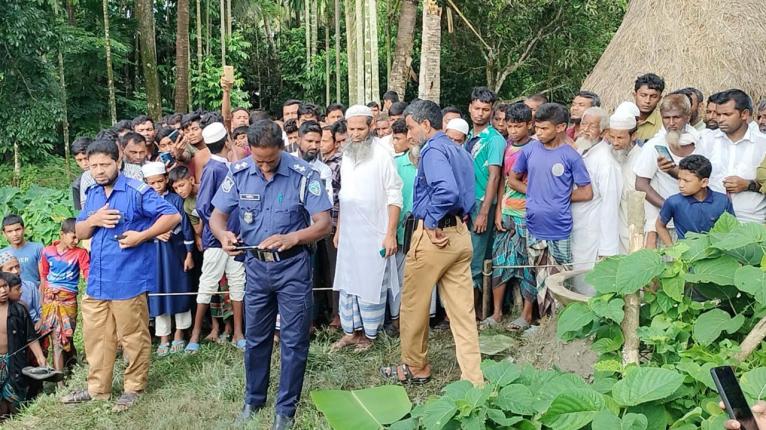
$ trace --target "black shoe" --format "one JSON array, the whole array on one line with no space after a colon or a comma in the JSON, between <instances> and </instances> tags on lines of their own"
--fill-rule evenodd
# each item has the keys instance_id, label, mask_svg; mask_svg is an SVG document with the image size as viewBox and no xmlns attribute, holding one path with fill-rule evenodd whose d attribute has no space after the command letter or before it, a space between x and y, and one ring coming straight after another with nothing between
<instances>
[{"instance_id":1,"label":"black shoe","mask_svg":"<svg viewBox=\"0 0 766 430\"><path fill-rule=\"evenodd\" d=\"M274 424L273 422L272 430L288 430L292 428L293 424L294 418L276 414L274 420Z\"/></svg>"},{"instance_id":2,"label":"black shoe","mask_svg":"<svg viewBox=\"0 0 766 430\"><path fill-rule=\"evenodd\" d=\"M247 422L251 419L255 417L255 416L261 408L261 406L257 406L248 404L244 404L241 412L236 421L236 424L241 425L245 424Z\"/></svg>"}]
</instances>

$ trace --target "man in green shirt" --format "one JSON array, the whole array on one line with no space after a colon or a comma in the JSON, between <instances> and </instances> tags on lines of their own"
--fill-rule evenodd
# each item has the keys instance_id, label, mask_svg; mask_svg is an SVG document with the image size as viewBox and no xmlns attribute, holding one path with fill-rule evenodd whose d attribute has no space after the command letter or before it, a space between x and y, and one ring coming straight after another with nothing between
<instances>
[{"instance_id":1,"label":"man in green shirt","mask_svg":"<svg viewBox=\"0 0 766 430\"><path fill-rule=\"evenodd\" d=\"M639 107L640 113L636 135L636 139L640 141L646 141L652 138L662 127L662 119L659 110L657 107L661 99L665 86L664 80L656 74L648 73L637 78L634 85L634 97L636 105Z\"/></svg>"},{"instance_id":2,"label":"man in green shirt","mask_svg":"<svg viewBox=\"0 0 766 430\"><path fill-rule=\"evenodd\" d=\"M506 144L505 139L489 124L492 111L492 107L496 100L496 95L486 87L477 87L472 90L469 112L473 127L464 147L471 153L473 160L476 189L475 197L477 202L474 211L470 216L470 226L472 235L473 255L471 269L475 288L481 288L483 260L492 258L492 254L494 227L494 219L496 198Z\"/></svg>"}]
</instances>

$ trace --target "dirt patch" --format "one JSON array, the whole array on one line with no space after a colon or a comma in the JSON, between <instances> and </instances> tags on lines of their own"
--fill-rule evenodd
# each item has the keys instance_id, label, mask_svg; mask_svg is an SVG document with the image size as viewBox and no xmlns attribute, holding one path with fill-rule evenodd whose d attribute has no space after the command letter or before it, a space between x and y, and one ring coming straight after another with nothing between
<instances>
[{"instance_id":1,"label":"dirt patch","mask_svg":"<svg viewBox=\"0 0 766 430\"><path fill-rule=\"evenodd\" d=\"M566 371L573 372L589 380L594 372L593 367L599 357L591 348L591 341L578 339L567 343L563 342L556 337L556 323L554 319L545 318L540 321L539 329L535 333L522 338L522 342L515 356L515 361L522 364L530 364L537 368L545 369L556 368Z\"/></svg>"}]
</instances>

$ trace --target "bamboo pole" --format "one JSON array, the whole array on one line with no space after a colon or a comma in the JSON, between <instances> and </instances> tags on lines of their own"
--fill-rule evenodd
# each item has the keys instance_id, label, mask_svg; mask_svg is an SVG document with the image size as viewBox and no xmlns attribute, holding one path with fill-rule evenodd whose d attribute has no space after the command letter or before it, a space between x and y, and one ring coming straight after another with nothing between
<instances>
[{"instance_id":1,"label":"bamboo pole","mask_svg":"<svg viewBox=\"0 0 766 430\"><path fill-rule=\"evenodd\" d=\"M341 37L340 28L340 0L334 0L334 6L335 12L334 16L335 32L335 86L336 102L340 104L341 98L341 84L340 79L341 75L340 70L340 41Z\"/></svg>"},{"instance_id":2,"label":"bamboo pole","mask_svg":"<svg viewBox=\"0 0 766 430\"><path fill-rule=\"evenodd\" d=\"M483 269L482 302L482 321L488 318L490 314L490 310L492 294L491 278L492 274L492 260L486 259L483 263Z\"/></svg>"},{"instance_id":3,"label":"bamboo pole","mask_svg":"<svg viewBox=\"0 0 766 430\"><path fill-rule=\"evenodd\" d=\"M624 365L639 363L639 340L637 332L639 325L639 316L641 297L641 291L636 292L625 296L624 313L624 318L621 324L624 341L622 355ZM645 193L636 191L630 193L628 201L628 226L630 241L630 252L634 252L639 250L643 247L644 237L643 227L645 222L644 205Z\"/></svg>"},{"instance_id":4,"label":"bamboo pole","mask_svg":"<svg viewBox=\"0 0 766 430\"><path fill-rule=\"evenodd\" d=\"M222 66L226 66L226 39L225 6L225 0L220 0L220 21L221 55L221 60Z\"/></svg>"}]
</instances>

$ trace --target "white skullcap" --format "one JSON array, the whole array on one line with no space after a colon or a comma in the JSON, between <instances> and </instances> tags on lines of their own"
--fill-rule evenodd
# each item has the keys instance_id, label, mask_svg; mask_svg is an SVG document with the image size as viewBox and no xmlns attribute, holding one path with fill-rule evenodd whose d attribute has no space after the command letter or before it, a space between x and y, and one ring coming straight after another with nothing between
<instances>
[{"instance_id":1,"label":"white skullcap","mask_svg":"<svg viewBox=\"0 0 766 430\"><path fill-rule=\"evenodd\" d=\"M632 130L636 127L637 123L635 117L630 114L624 113L616 113L609 118L609 128L619 130Z\"/></svg>"},{"instance_id":2,"label":"white skullcap","mask_svg":"<svg viewBox=\"0 0 766 430\"><path fill-rule=\"evenodd\" d=\"M679 145L684 146L685 146L693 144L697 145L697 138L691 133L684 133L680 136L679 141Z\"/></svg>"},{"instance_id":3,"label":"white skullcap","mask_svg":"<svg viewBox=\"0 0 766 430\"><path fill-rule=\"evenodd\" d=\"M206 144L210 144L218 142L224 138L227 134L225 127L221 122L215 122L208 125L203 129L202 133L203 139Z\"/></svg>"},{"instance_id":4,"label":"white skullcap","mask_svg":"<svg viewBox=\"0 0 766 430\"><path fill-rule=\"evenodd\" d=\"M468 136L469 130L469 125L464 119L460 118L455 118L450 120L446 128L448 130L450 129L458 131Z\"/></svg>"},{"instance_id":5,"label":"white skullcap","mask_svg":"<svg viewBox=\"0 0 766 430\"><path fill-rule=\"evenodd\" d=\"M372 118L373 116L372 110L368 107L363 105L353 105L346 110L345 117L347 120L353 117L360 116Z\"/></svg>"},{"instance_id":6,"label":"white skullcap","mask_svg":"<svg viewBox=\"0 0 766 430\"><path fill-rule=\"evenodd\" d=\"M633 102L628 101L624 101L615 109L614 114L616 115L620 114L621 115L627 115L635 117L640 117L640 111L637 105Z\"/></svg>"},{"instance_id":7,"label":"white skullcap","mask_svg":"<svg viewBox=\"0 0 766 430\"><path fill-rule=\"evenodd\" d=\"M166 168L164 162L149 162L141 166L142 173L145 178L158 175L164 175L166 172Z\"/></svg>"}]
</instances>

